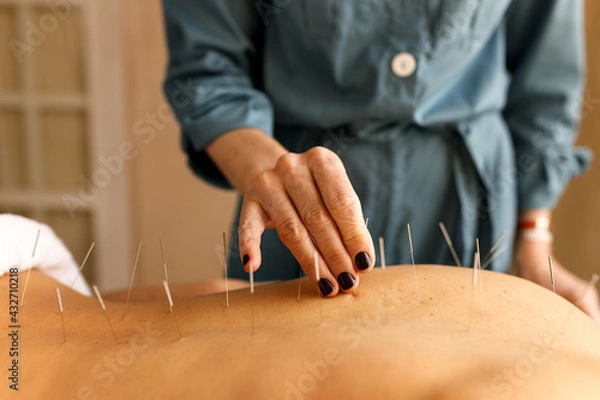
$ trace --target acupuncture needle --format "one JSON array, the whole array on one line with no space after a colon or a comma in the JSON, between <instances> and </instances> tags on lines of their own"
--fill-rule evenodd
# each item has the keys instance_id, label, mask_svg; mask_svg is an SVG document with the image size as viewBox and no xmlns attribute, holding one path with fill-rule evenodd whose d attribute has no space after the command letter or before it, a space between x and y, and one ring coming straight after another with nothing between
<instances>
[{"instance_id":1,"label":"acupuncture needle","mask_svg":"<svg viewBox=\"0 0 600 400\"><path fill-rule=\"evenodd\" d=\"M134 280L135 275L137 268L139 260L140 253L142 248L142 241L140 241L138 247L137 253L132 274L128 291L126 303L124 311L123 316L125 315L128 309L128 305L130 300L131 292Z\"/></svg>"},{"instance_id":2,"label":"acupuncture needle","mask_svg":"<svg viewBox=\"0 0 600 400\"><path fill-rule=\"evenodd\" d=\"M300 302L301 294L301 284L302 280L301 279L303 275L303 271L301 267L300 267L298 287L297 297L297 301Z\"/></svg>"},{"instance_id":3,"label":"acupuncture needle","mask_svg":"<svg viewBox=\"0 0 600 400\"><path fill-rule=\"evenodd\" d=\"M26 279L23 290L23 293L21 297L21 307L23 307L24 303L25 296L29 281L30 275L34 265L34 260L35 254L37 247L41 231L41 229L38 229L31 256L32 262L31 266L29 269L27 273Z\"/></svg>"},{"instance_id":4,"label":"acupuncture needle","mask_svg":"<svg viewBox=\"0 0 600 400\"><path fill-rule=\"evenodd\" d=\"M473 286L476 286L479 278L479 270L477 265L477 261L479 252L479 239L476 239L476 251L474 255L473 268L473 275L472 282Z\"/></svg>"},{"instance_id":5,"label":"acupuncture needle","mask_svg":"<svg viewBox=\"0 0 600 400\"><path fill-rule=\"evenodd\" d=\"M479 286L480 302L480 311L483 316L483 296L482 279L481 260L481 256L479 243L479 239L477 237L476 242L476 247L477 251L476 256L476 266L478 273L479 280L478 282Z\"/></svg>"},{"instance_id":6,"label":"acupuncture needle","mask_svg":"<svg viewBox=\"0 0 600 400\"><path fill-rule=\"evenodd\" d=\"M461 261L460 260L456 252L455 248L451 239L443 222L440 222L439 225L444 237L447 244L450 250L452 255L455 262L458 267L462 267Z\"/></svg>"},{"instance_id":7,"label":"acupuncture needle","mask_svg":"<svg viewBox=\"0 0 600 400\"><path fill-rule=\"evenodd\" d=\"M165 279L167 282L169 281L168 274L166 258L166 254L165 251L163 238L162 234L159 234L160 244L161 248L161 252L163 264L163 267Z\"/></svg>"},{"instance_id":8,"label":"acupuncture needle","mask_svg":"<svg viewBox=\"0 0 600 400\"><path fill-rule=\"evenodd\" d=\"M167 280L163 280L163 285L165 292L167 296L169 307L169 314L173 317L175 324L177 330L180 337L180 341L182 338L182 334L180 329L177 320L173 311L174 304L170 289Z\"/></svg>"},{"instance_id":9,"label":"acupuncture needle","mask_svg":"<svg viewBox=\"0 0 600 400\"><path fill-rule=\"evenodd\" d=\"M320 281L320 274L318 260L318 253L319 252L315 251L313 257L313 265L315 273L315 275L317 283L317 295L318 299L321 299L321 295L318 284ZM319 300L319 304L320 310L321 320L320 325L324 324L323 323L323 313L322 302Z\"/></svg>"},{"instance_id":10,"label":"acupuncture needle","mask_svg":"<svg viewBox=\"0 0 600 400\"><path fill-rule=\"evenodd\" d=\"M494 254L490 256L488 260L483 263L482 268L483 269L485 269L496 259L506 250L508 249L508 244L504 243L501 247L496 250Z\"/></svg>"},{"instance_id":11,"label":"acupuncture needle","mask_svg":"<svg viewBox=\"0 0 600 400\"><path fill-rule=\"evenodd\" d=\"M228 266L227 237L226 232L223 232L222 241L223 239L223 264L225 279L225 283L226 303L226 307L229 307L229 297L228 276Z\"/></svg>"},{"instance_id":12,"label":"acupuncture needle","mask_svg":"<svg viewBox=\"0 0 600 400\"><path fill-rule=\"evenodd\" d=\"M415 283L418 302L421 303L421 299L420 294L418 280L417 276L415 263L414 258L413 244L411 231L409 222L407 225L408 238L409 250L412 264L413 268Z\"/></svg>"},{"instance_id":13,"label":"acupuncture needle","mask_svg":"<svg viewBox=\"0 0 600 400\"><path fill-rule=\"evenodd\" d=\"M483 260L484 265L488 262L489 258L493 256L496 249L500 244L506 233L506 231L502 231L501 233L492 246L486 255Z\"/></svg>"},{"instance_id":14,"label":"acupuncture needle","mask_svg":"<svg viewBox=\"0 0 600 400\"><path fill-rule=\"evenodd\" d=\"M103 312L102 312L106 319L113 335L117 344L119 343L115 332L111 322L106 312L106 307L104 301L98 288L95 284L92 287L95 294L101 307Z\"/></svg>"},{"instance_id":15,"label":"acupuncture needle","mask_svg":"<svg viewBox=\"0 0 600 400\"><path fill-rule=\"evenodd\" d=\"M581 305L583 301L586 296L591 290L594 286L595 287L600 277L598 274L594 274L591 279L586 286L586 287L580 296L576 303L577 306Z\"/></svg>"},{"instance_id":16,"label":"acupuncture needle","mask_svg":"<svg viewBox=\"0 0 600 400\"><path fill-rule=\"evenodd\" d=\"M82 270L86 263L91 253L95 246L95 242L93 242L90 247L79 269L77 274L70 287L72 289L74 285L82 271Z\"/></svg>"},{"instance_id":17,"label":"acupuncture needle","mask_svg":"<svg viewBox=\"0 0 600 400\"><path fill-rule=\"evenodd\" d=\"M381 266L382 270L385 270L386 266L385 252L384 239L383 237L379 237L379 249Z\"/></svg>"},{"instance_id":18,"label":"acupuncture needle","mask_svg":"<svg viewBox=\"0 0 600 400\"><path fill-rule=\"evenodd\" d=\"M250 290L251 296L250 294L251 304L251 323L252 335L254 335L254 309L253 305L254 299L253 301L254 293L254 273L252 265L249 265L250 285Z\"/></svg>"},{"instance_id":19,"label":"acupuncture needle","mask_svg":"<svg viewBox=\"0 0 600 400\"><path fill-rule=\"evenodd\" d=\"M554 270L551 256L548 256L549 271L550 273L551 283L552 287L557 319L558 328L559 330L561 329L559 313L556 290L555 279Z\"/></svg>"},{"instance_id":20,"label":"acupuncture needle","mask_svg":"<svg viewBox=\"0 0 600 400\"><path fill-rule=\"evenodd\" d=\"M62 343L66 343L66 335L64 322L63 311L64 311L63 306L60 290L57 286L55 289L56 291L56 295L58 303L59 311L61 319L62 330L64 342Z\"/></svg>"}]
</instances>

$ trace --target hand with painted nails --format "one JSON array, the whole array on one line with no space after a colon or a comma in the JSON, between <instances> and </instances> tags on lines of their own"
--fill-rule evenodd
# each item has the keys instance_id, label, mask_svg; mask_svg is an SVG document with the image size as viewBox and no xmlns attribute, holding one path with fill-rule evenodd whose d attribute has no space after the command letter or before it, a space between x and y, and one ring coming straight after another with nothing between
<instances>
[{"instance_id":1,"label":"hand with painted nails","mask_svg":"<svg viewBox=\"0 0 600 400\"><path fill-rule=\"evenodd\" d=\"M298 261L305 273L318 287L323 296L331 297L340 292L354 292L359 282L359 274L368 272L373 266L374 245L363 218L360 202L346 174L343 164L337 155L328 149L316 147L301 154L290 153L277 142L258 130L252 129L239 129L223 135L206 148L209 155L229 180L244 196L240 217L239 236L239 247L244 269L256 271L261 265L262 257L260 249L261 236L266 229L275 228L280 238ZM314 253L317 252L320 279L317 283L314 262Z\"/></svg>"}]
</instances>

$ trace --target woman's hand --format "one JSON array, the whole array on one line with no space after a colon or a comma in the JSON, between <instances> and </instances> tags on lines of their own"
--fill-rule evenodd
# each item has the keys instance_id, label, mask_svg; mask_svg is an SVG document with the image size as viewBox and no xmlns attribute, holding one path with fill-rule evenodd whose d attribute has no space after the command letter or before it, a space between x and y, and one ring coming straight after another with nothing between
<instances>
[{"instance_id":1,"label":"woman's hand","mask_svg":"<svg viewBox=\"0 0 600 400\"><path fill-rule=\"evenodd\" d=\"M552 256L552 244L523 239L519 239L516 245L515 251L515 263L519 276L552 290L551 280L548 263L548 256ZM587 283L569 271L559 263L553 259L553 266L555 278L555 284L557 293L574 304L576 304L584 293L587 287ZM581 301L578 307L596 321L600 323L600 302L598 292L596 288L592 288Z\"/></svg>"},{"instance_id":2,"label":"woman's hand","mask_svg":"<svg viewBox=\"0 0 600 400\"><path fill-rule=\"evenodd\" d=\"M341 161L336 154L325 148L317 147L301 154L289 153L275 141L258 130L243 129L230 132L215 140L207 149L208 153L229 180L244 196L240 218L239 235L240 255L246 271L259 269L262 259L260 248L261 236L266 229L275 228L284 244L288 247L307 275L319 288L323 296L334 296L341 290L347 292L355 290L358 284L358 273L366 273L373 267L374 253L373 243L364 221L359 200L351 185ZM315 251L318 257L320 281L316 282L314 263Z\"/></svg>"}]
</instances>

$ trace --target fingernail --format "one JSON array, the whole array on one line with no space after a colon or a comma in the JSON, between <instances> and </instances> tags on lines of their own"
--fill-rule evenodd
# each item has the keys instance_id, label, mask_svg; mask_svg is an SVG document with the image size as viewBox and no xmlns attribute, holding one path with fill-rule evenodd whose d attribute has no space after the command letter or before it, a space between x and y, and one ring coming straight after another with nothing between
<instances>
[{"instance_id":1,"label":"fingernail","mask_svg":"<svg viewBox=\"0 0 600 400\"><path fill-rule=\"evenodd\" d=\"M370 267L371 261L371 260L367 252L359 252L355 257L355 262L358 269L362 271L367 269Z\"/></svg>"},{"instance_id":2,"label":"fingernail","mask_svg":"<svg viewBox=\"0 0 600 400\"><path fill-rule=\"evenodd\" d=\"M244 255L243 260L243 265L246 265L249 261L249 255L245 254L247 255Z\"/></svg>"},{"instance_id":3,"label":"fingernail","mask_svg":"<svg viewBox=\"0 0 600 400\"><path fill-rule=\"evenodd\" d=\"M326 297L327 296L333 292L334 288L334 287L330 281L324 278L321 278L318 283L319 288L322 295Z\"/></svg>"},{"instance_id":4,"label":"fingernail","mask_svg":"<svg viewBox=\"0 0 600 400\"><path fill-rule=\"evenodd\" d=\"M356 280L351 274L347 272L344 272L339 274L337 279L343 290L348 290L352 288L355 284Z\"/></svg>"}]
</instances>

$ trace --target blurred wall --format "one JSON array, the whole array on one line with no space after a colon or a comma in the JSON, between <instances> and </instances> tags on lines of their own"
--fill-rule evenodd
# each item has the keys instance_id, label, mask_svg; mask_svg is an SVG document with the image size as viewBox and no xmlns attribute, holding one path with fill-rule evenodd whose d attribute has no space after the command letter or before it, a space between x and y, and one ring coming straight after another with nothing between
<instances>
[{"instance_id":1,"label":"blurred wall","mask_svg":"<svg viewBox=\"0 0 600 400\"><path fill-rule=\"evenodd\" d=\"M600 1L586 1L586 23L588 58L588 80L586 93L583 100L583 117L581 131L578 144L592 148L596 159L590 171L581 177L573 181L555 212L555 224L556 256L563 264L587 279L593 273L600 273L600 48L597 43L600 38Z\"/></svg>"},{"instance_id":2,"label":"blurred wall","mask_svg":"<svg viewBox=\"0 0 600 400\"><path fill-rule=\"evenodd\" d=\"M128 123L130 139L137 145L139 155L133 164L132 183L133 202L132 211L135 222L134 237L145 241L137 277L140 284L159 283L163 276L158 234L162 233L165 242L170 279L176 283L215 277L221 273L221 233L228 228L235 201L234 193L217 190L194 177L188 168L179 144L179 129L173 117L167 112L161 88L166 62L166 50L160 1L130 0L123 3L127 61ZM600 272L600 242L600 166L596 162L589 172L572 183L555 213L556 253L558 259L586 279L594 272ZM600 155L600 52L596 41L600 36L600 2L587 1L587 23L589 62L589 83L584 108L584 117L579 144L591 147Z\"/></svg>"},{"instance_id":3,"label":"blurred wall","mask_svg":"<svg viewBox=\"0 0 600 400\"><path fill-rule=\"evenodd\" d=\"M161 6L159 0L128 0L123 3L123 24L127 38L126 49L128 108L128 134L139 152L132 166L132 214L134 221L134 238L144 241L136 280L141 284L160 283L164 278L158 234L163 234L170 282L186 282L216 277L221 273L222 232L228 229L236 197L233 193L218 190L195 178L186 164L186 159L180 148L179 128L162 94L162 83L166 66L166 49ZM137 248L137 243L132 243L133 250Z\"/></svg>"}]
</instances>

